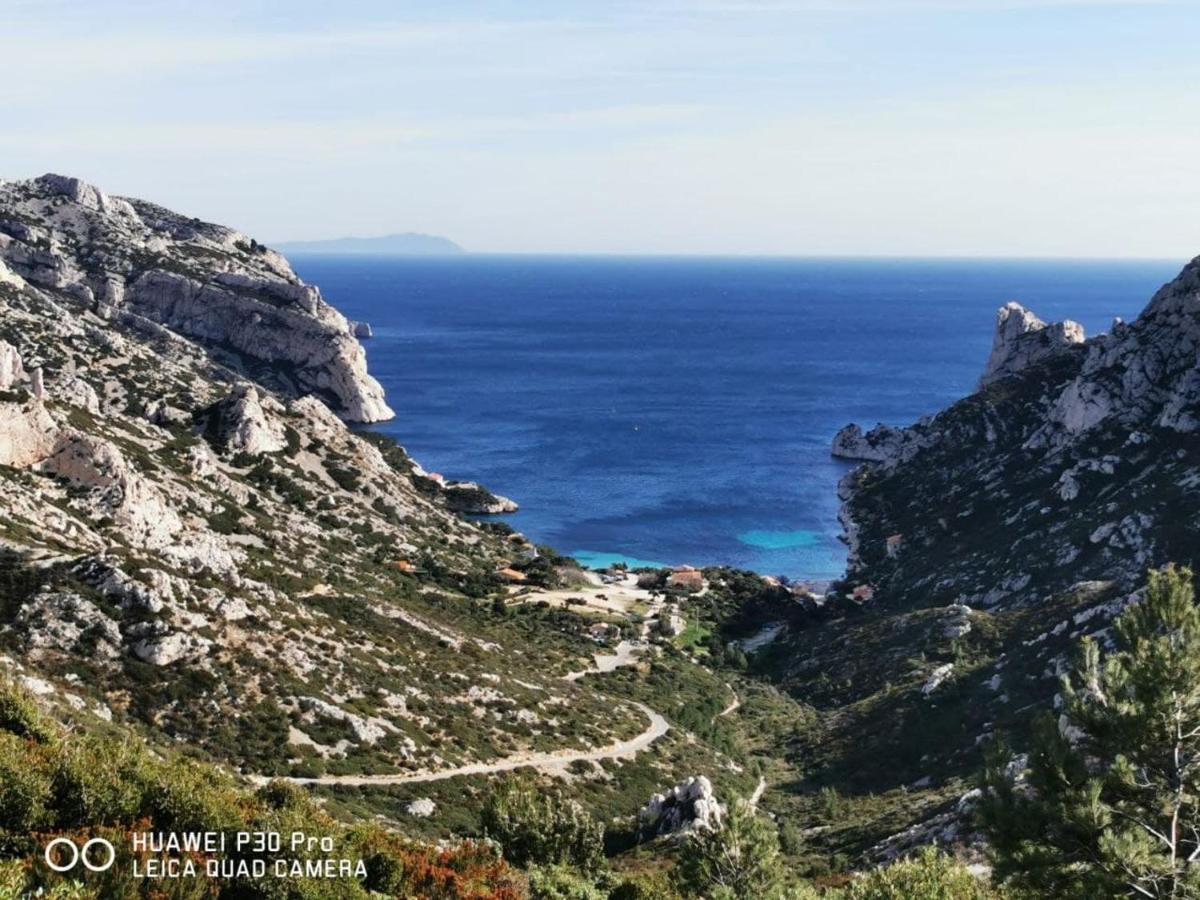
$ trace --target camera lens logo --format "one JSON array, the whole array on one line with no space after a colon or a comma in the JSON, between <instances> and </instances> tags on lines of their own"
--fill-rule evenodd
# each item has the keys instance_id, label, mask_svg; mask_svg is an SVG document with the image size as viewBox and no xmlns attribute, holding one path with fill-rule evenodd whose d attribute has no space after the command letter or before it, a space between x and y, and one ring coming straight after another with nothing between
<instances>
[{"instance_id":1,"label":"camera lens logo","mask_svg":"<svg viewBox=\"0 0 1200 900\"><path fill-rule=\"evenodd\" d=\"M84 843L81 848L72 840L60 837L48 842L44 855L46 864L56 872L66 872L75 868L80 862L91 872L104 872L114 864L116 855L114 845L104 838L93 838ZM96 860L106 852L107 856L101 863ZM56 852L59 848L63 848L61 852Z\"/></svg>"}]
</instances>

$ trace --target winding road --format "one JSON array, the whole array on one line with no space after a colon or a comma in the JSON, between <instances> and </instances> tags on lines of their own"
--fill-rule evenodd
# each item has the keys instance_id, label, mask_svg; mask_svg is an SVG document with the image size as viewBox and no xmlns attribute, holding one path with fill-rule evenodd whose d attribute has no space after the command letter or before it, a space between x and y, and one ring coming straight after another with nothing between
<instances>
[{"instance_id":1,"label":"winding road","mask_svg":"<svg viewBox=\"0 0 1200 900\"><path fill-rule=\"evenodd\" d=\"M489 763L476 763L448 769L377 775L329 775L314 777L285 777L278 779L302 785L381 786L438 781L461 776L499 773L529 767L541 770L563 771L573 762L591 762L632 757L667 733L670 725L664 717L643 704L630 701L646 715L650 723L646 730L633 738L603 747L585 750L566 750L550 752L524 752ZM260 783L273 780L257 775L251 780Z\"/></svg>"}]
</instances>

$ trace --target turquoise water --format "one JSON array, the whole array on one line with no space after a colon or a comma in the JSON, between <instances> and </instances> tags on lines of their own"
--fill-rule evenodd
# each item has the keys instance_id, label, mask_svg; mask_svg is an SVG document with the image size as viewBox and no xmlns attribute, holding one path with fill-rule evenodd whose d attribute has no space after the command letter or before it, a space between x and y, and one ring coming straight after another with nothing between
<instances>
[{"instance_id":1,"label":"turquoise water","mask_svg":"<svg viewBox=\"0 0 1200 900\"><path fill-rule=\"evenodd\" d=\"M590 568L606 568L614 564L623 563L630 569L641 568L664 568L667 564L657 561L645 560L617 553L582 550L577 550L569 554L583 565Z\"/></svg>"},{"instance_id":2,"label":"turquoise water","mask_svg":"<svg viewBox=\"0 0 1200 900\"><path fill-rule=\"evenodd\" d=\"M907 424L971 392L989 352L997 307L1015 298L1046 319L1075 318L1091 333L1108 328L1113 316L1133 317L1180 265L1162 262L589 258L467 256L441 259L297 258L297 270L351 318L373 323L378 337L365 342L371 371L383 384L397 417L376 427L398 438L428 470L480 482L522 504L508 522L532 538L599 565L615 560L698 565L723 564L799 578L835 578L843 569L845 552L838 539L836 483L848 466L829 457L830 439L845 422Z\"/></svg>"}]
</instances>

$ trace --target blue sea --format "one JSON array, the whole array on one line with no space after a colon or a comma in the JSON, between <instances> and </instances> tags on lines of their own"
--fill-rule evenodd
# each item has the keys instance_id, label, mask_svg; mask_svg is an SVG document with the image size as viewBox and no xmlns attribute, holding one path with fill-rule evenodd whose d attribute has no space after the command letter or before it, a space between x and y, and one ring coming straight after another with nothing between
<instances>
[{"instance_id":1,"label":"blue sea","mask_svg":"<svg viewBox=\"0 0 1200 900\"><path fill-rule=\"evenodd\" d=\"M825 579L841 574L845 552L838 539L836 483L847 465L829 457L830 438L846 422L906 424L971 392L989 351L997 307L1017 299L1048 320L1070 317L1084 324L1089 335L1108 328L1114 315L1133 319L1157 287L1177 273L1179 262L826 260L805 259L552 257L469 255L443 258L295 258L296 269L350 318L371 322L377 336L366 342L371 372L382 382L398 417L376 428L396 437L427 469L480 482L522 504L509 521L526 535L596 566L620 559L635 564L727 564L796 578Z\"/></svg>"}]
</instances>

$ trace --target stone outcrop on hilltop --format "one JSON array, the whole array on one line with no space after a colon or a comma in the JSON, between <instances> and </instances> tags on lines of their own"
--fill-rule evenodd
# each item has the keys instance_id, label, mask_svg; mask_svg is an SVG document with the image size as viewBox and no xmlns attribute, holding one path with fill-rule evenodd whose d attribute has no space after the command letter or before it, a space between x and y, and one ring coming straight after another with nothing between
<instances>
[{"instance_id":1,"label":"stone outcrop on hilltop","mask_svg":"<svg viewBox=\"0 0 1200 900\"><path fill-rule=\"evenodd\" d=\"M1047 324L1018 303L1012 302L1000 308L991 352L979 382L979 390L1003 379L1017 376L1028 368L1083 345L1085 339L1083 327L1074 321ZM937 428L931 428L932 417L925 417L910 427L897 427L881 424L866 432L859 425L852 423L841 429L832 439L831 454L844 459L877 463L889 468L906 461L939 439Z\"/></svg>"},{"instance_id":2,"label":"stone outcrop on hilltop","mask_svg":"<svg viewBox=\"0 0 1200 900\"><path fill-rule=\"evenodd\" d=\"M1069 320L1049 325L1018 303L1010 301L997 312L997 325L992 349L978 386L981 389L1003 378L1014 376L1029 367L1069 348L1083 343L1085 339L1084 329L1080 324Z\"/></svg>"},{"instance_id":3,"label":"stone outcrop on hilltop","mask_svg":"<svg viewBox=\"0 0 1200 900\"><path fill-rule=\"evenodd\" d=\"M270 381L270 387L292 394L316 394L347 420L373 422L392 417L379 384L367 373L365 353L350 322L323 299L318 289L301 281L282 256L237 231L180 215L145 201L112 197L78 179L49 174L29 181L0 182L0 277L7 275L63 294L103 317L138 317L166 327L217 352L221 359Z\"/></svg>"}]
</instances>

